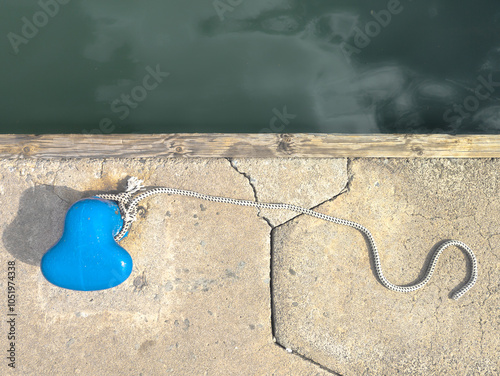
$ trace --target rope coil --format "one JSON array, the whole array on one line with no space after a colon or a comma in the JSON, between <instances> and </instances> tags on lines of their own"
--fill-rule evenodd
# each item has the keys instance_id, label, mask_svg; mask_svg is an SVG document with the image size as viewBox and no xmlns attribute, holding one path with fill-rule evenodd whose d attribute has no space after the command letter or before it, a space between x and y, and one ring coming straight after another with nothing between
<instances>
[{"instance_id":1,"label":"rope coil","mask_svg":"<svg viewBox=\"0 0 500 376\"><path fill-rule=\"evenodd\" d=\"M172 194L192 197L209 201L266 209L289 210L338 224L354 228L361 232L367 239L379 281L388 289L399 292L411 292L419 289L426 285L432 276L439 258L443 251L450 246L455 246L465 251L471 263L471 274L469 279L462 287L452 294L452 299L457 300L473 287L477 280L478 276L477 260L471 248L461 241L453 240L446 241L435 250L424 276L420 282L406 286L395 285L387 280L382 271L379 253L374 238L367 228L355 222L334 217L295 205L278 203L264 203L207 195L192 191L164 187L151 189L139 194L136 194L145 189L142 180L133 177L128 180L128 186L125 192L117 194L103 194L96 197L114 201L118 203L124 222L123 229L114 237L117 242L121 240L129 230L132 224L137 218L137 207L140 201L157 194Z\"/></svg>"}]
</instances>

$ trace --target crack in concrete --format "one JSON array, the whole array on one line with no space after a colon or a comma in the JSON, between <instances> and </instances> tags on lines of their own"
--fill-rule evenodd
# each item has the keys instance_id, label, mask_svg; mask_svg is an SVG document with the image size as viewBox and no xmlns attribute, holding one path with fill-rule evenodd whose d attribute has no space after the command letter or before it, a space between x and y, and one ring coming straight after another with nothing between
<instances>
[{"instance_id":1,"label":"crack in concrete","mask_svg":"<svg viewBox=\"0 0 500 376\"><path fill-rule=\"evenodd\" d=\"M448 219L438 216L434 216L428 217L420 213L412 212L414 213L409 213L410 217L419 217L425 219L426 221L441 220L445 221L450 220L448 217Z\"/></svg>"},{"instance_id":2,"label":"crack in concrete","mask_svg":"<svg viewBox=\"0 0 500 376\"><path fill-rule=\"evenodd\" d=\"M59 173L59 169L55 169L57 170L54 173L54 178L52 182L52 186L55 187L56 185L56 181L58 178Z\"/></svg>"},{"instance_id":3,"label":"crack in concrete","mask_svg":"<svg viewBox=\"0 0 500 376\"><path fill-rule=\"evenodd\" d=\"M439 314L439 309L441 308L443 301L442 296L442 288L438 285L434 285L437 287L438 291L438 301L434 309L434 317L436 321L436 330L440 329L439 328L439 324L440 324L443 322L439 320L440 315Z\"/></svg>"},{"instance_id":4,"label":"crack in concrete","mask_svg":"<svg viewBox=\"0 0 500 376\"><path fill-rule=\"evenodd\" d=\"M253 180L251 176L248 174L239 170L233 158L226 158L230 164L233 169L248 180L249 184L252 189L254 197L255 202L260 202L258 196L257 190L254 184L253 185ZM261 209L257 207L257 216L265 221L272 230L274 227L269 219L261 214Z\"/></svg>"},{"instance_id":5,"label":"crack in concrete","mask_svg":"<svg viewBox=\"0 0 500 376\"><path fill-rule=\"evenodd\" d=\"M340 375L332 370L325 367L319 363L305 356L298 352L287 348L280 343L276 337L276 314L275 299L276 295L274 291L273 280L273 276L274 234L274 230L294 220L298 217L306 214L298 214L298 215L279 225L275 226L271 232L271 240L270 244L271 248L270 285L271 311L271 323L273 336L276 345L285 351L313 364L325 371L334 375ZM349 158L346 161L348 178L345 186L339 194L316 205L311 210L318 208L326 203L334 201L338 197L349 192L352 186L352 182L354 178L352 167L353 160ZM435 321L436 329L443 323L440 319L440 312L443 307L442 288L437 284L439 298L439 302L434 308L434 312L433 317ZM454 220L461 218L471 218L479 229L478 233L487 241L491 248L493 248L491 242L495 236L499 236L500 234L492 234L486 235L481 232L481 227L475 215L470 215L465 217L457 216ZM412 213L411 216L420 217L428 221L437 220L450 221L452 218L444 218L439 216L431 217L427 217L419 213ZM485 321L480 316L480 327L481 335L480 344L481 352L484 352L484 343L485 331L484 327ZM487 296L480 304L483 308L489 299L494 294L488 285L486 287L488 291ZM246 177L249 181L254 191L255 196L257 201L257 192L248 175L240 172L234 165L235 170ZM488 272L488 276L491 282L491 276ZM408 196L406 198L408 202Z\"/></svg>"},{"instance_id":6,"label":"crack in concrete","mask_svg":"<svg viewBox=\"0 0 500 376\"><path fill-rule=\"evenodd\" d=\"M305 361L306 361L316 366L322 370L336 376L342 376L342 375L336 372L309 358L297 352L282 345L277 342L274 342L276 346L290 354L298 357Z\"/></svg>"},{"instance_id":7,"label":"crack in concrete","mask_svg":"<svg viewBox=\"0 0 500 376\"><path fill-rule=\"evenodd\" d=\"M72 204L72 203L62 197L55 191L54 186L52 189L52 193L62 201L70 205Z\"/></svg>"},{"instance_id":8,"label":"crack in concrete","mask_svg":"<svg viewBox=\"0 0 500 376\"><path fill-rule=\"evenodd\" d=\"M269 226L271 230L269 235L270 237L270 269L269 287L270 291L271 323L272 334L276 346L289 353L291 351L277 341L276 337L276 328L275 309L273 281L273 269L274 241L274 231L278 228L305 214L298 214L284 223L275 226L274 227L269 219L261 214L261 211L258 207L258 217L264 220ZM351 158L346 159L347 180L343 189L334 196L314 206L309 210L313 210L325 204L333 201L342 195L347 193L350 191L352 182L354 175L352 171ZM238 173L247 179L253 192L255 202L259 202L258 194L252 178L249 174L239 170L233 158L226 158L232 168ZM336 376L343 376L332 370L296 351L292 351L291 354L297 356L306 361L318 367L322 370Z\"/></svg>"},{"instance_id":9,"label":"crack in concrete","mask_svg":"<svg viewBox=\"0 0 500 376\"><path fill-rule=\"evenodd\" d=\"M249 185L250 185L253 191L255 201L258 202L259 202L256 188L253 184L251 176L248 174L239 170L233 158L226 158L230 164L233 169L241 175L242 175L249 181Z\"/></svg>"},{"instance_id":10,"label":"crack in concrete","mask_svg":"<svg viewBox=\"0 0 500 376\"><path fill-rule=\"evenodd\" d=\"M58 178L59 172L59 170L56 170L54 174L54 177L51 186L51 192L56 196L63 202L68 204L69 205L73 204L66 199L60 196L57 192L55 188L56 186L56 182Z\"/></svg>"},{"instance_id":11,"label":"crack in concrete","mask_svg":"<svg viewBox=\"0 0 500 376\"><path fill-rule=\"evenodd\" d=\"M349 158L346 158L346 162L347 180L345 186L341 190L341 191L332 197L325 200L307 209L313 210L327 203L332 202L339 197L344 194L348 193L351 189L352 182L354 178L354 174L352 171L352 163L353 159ZM234 159L230 158L226 158L230 163L231 167L237 172L245 177L249 182L254 194L254 198L256 202L260 202L258 198L257 190L253 182L253 178L248 174L239 170L236 165ZM276 225L273 225L269 219L261 214L261 209L258 209L258 216L267 222L271 229L278 228L292 221L305 214L297 213L296 215L284 222Z\"/></svg>"},{"instance_id":12,"label":"crack in concrete","mask_svg":"<svg viewBox=\"0 0 500 376\"><path fill-rule=\"evenodd\" d=\"M341 190L338 194L324 201L319 203L312 207L307 208L313 211L318 208L327 203L333 202L334 201L339 197L349 192L349 190L346 184L346 187ZM298 213L298 214L286 221L280 224L273 227L273 229L276 229L288 224L289 223L297 219L302 216L307 216L307 214Z\"/></svg>"},{"instance_id":13,"label":"crack in concrete","mask_svg":"<svg viewBox=\"0 0 500 376\"><path fill-rule=\"evenodd\" d=\"M474 222L478 228L478 234L484 239L486 239L486 235L482 232L483 226L481 226L481 225L476 217L476 215L473 215ZM487 209L489 205L488 203L487 207Z\"/></svg>"},{"instance_id":14,"label":"crack in concrete","mask_svg":"<svg viewBox=\"0 0 500 376\"><path fill-rule=\"evenodd\" d=\"M273 281L274 267L273 269L274 259L274 234L277 229L306 214L298 214L284 223L283 223L273 227L270 233L270 295L271 317L271 328L274 341L276 346L290 353L290 349L280 343L276 336L276 312L275 297ZM354 178L354 175L352 171L352 160L348 157L346 161L347 177L347 181L343 189L338 194L314 206L309 210L313 210L329 202L332 202L339 197L350 192L352 182ZM342 375L330 369L318 362L296 351L291 350L291 354L318 367L322 370L336 376L342 376Z\"/></svg>"},{"instance_id":15,"label":"crack in concrete","mask_svg":"<svg viewBox=\"0 0 500 376\"><path fill-rule=\"evenodd\" d=\"M104 166L104 165L106 161L106 159L102 159L101 163L100 178L101 180L103 176Z\"/></svg>"},{"instance_id":16,"label":"crack in concrete","mask_svg":"<svg viewBox=\"0 0 500 376\"><path fill-rule=\"evenodd\" d=\"M492 238L499 236L500 236L499 232L494 234L491 234L488 236L487 237L481 234L482 237L487 241L491 251L492 251L491 255L498 259L500 258L500 256L493 252L494 247L491 242L492 242Z\"/></svg>"},{"instance_id":17,"label":"crack in concrete","mask_svg":"<svg viewBox=\"0 0 500 376\"><path fill-rule=\"evenodd\" d=\"M479 324L481 333L480 344L481 353L484 353L484 337L485 331L483 327L483 320L481 316L479 319Z\"/></svg>"},{"instance_id":18,"label":"crack in concrete","mask_svg":"<svg viewBox=\"0 0 500 376\"><path fill-rule=\"evenodd\" d=\"M347 167L348 176L347 181L344 187L341 191L332 197L325 200L313 206L308 208L310 210L314 210L318 208L327 203L333 202L334 201L341 196L349 193L351 189L352 182L354 178L354 174L352 174L351 169L351 159L347 157L347 161L346 169ZM302 216L308 215L299 213L298 214L286 221L272 228L279 228L289 223Z\"/></svg>"},{"instance_id":19,"label":"crack in concrete","mask_svg":"<svg viewBox=\"0 0 500 376\"><path fill-rule=\"evenodd\" d=\"M355 175L353 171L353 164L354 160L350 158L346 158L346 162L347 180L346 185L342 191L340 192L344 191L349 192L351 188L352 183L355 177Z\"/></svg>"}]
</instances>

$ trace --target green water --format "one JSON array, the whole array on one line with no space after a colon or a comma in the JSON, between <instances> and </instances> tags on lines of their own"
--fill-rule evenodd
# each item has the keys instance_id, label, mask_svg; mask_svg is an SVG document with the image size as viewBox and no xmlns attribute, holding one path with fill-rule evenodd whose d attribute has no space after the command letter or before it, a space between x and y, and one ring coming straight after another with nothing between
<instances>
[{"instance_id":1,"label":"green water","mask_svg":"<svg viewBox=\"0 0 500 376\"><path fill-rule=\"evenodd\" d=\"M35 1L4 0L0 6L0 94L0 133L90 133L242 132L409 133L498 133L500 129L500 2L496 1L327 0L154 0L142 2L128 0L90 1L45 0Z\"/></svg>"}]
</instances>

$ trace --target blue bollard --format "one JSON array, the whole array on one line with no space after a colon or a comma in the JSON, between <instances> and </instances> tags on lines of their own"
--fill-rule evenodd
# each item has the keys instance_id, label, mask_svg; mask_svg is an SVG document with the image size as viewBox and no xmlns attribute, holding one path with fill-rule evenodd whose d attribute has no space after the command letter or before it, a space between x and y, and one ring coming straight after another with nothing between
<instances>
[{"instance_id":1,"label":"blue bollard","mask_svg":"<svg viewBox=\"0 0 500 376\"><path fill-rule=\"evenodd\" d=\"M72 205L66 215L64 231L60 239L43 257L41 261L41 272L50 283L60 287L73 290L88 291L102 290L114 287L124 282L131 274L133 263L130 254L114 240L114 236L121 230L123 223L118 205L114 202L97 198L87 198L79 201Z\"/></svg>"}]
</instances>

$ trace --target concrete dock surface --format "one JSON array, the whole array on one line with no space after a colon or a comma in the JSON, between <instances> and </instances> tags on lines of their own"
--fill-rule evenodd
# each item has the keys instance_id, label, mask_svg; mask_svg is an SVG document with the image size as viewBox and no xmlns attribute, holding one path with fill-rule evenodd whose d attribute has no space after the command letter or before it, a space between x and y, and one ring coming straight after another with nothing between
<instances>
[{"instance_id":1,"label":"concrete dock surface","mask_svg":"<svg viewBox=\"0 0 500 376\"><path fill-rule=\"evenodd\" d=\"M500 159L271 158L257 159L149 158L139 159L54 159L0 159L0 284L5 296L0 301L2 357L0 375L299 375L500 375ZM388 290L377 279L367 242L358 230L292 212L237 206L172 195L158 195L142 201L138 219L121 245L131 254L134 264L131 276L116 288L94 292L69 291L50 284L40 272L40 258L62 235L66 210L79 199L102 193L123 191L131 175L143 180L148 187L164 186L237 199L297 205L362 224L372 232L380 252L382 268L388 280L404 286L421 279L432 252L443 240L458 239L472 248L478 260L479 276L476 285L459 300L450 299L451 293L467 281L471 266L466 254L454 246L445 250L429 283L417 292L401 293ZM15 309L8 302L8 266L15 265ZM11 341L14 345L14 361L9 360ZM15 340L7 339L14 327Z\"/></svg>"}]
</instances>

